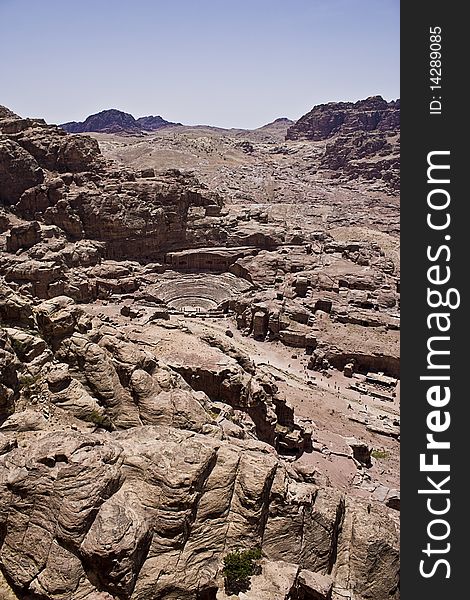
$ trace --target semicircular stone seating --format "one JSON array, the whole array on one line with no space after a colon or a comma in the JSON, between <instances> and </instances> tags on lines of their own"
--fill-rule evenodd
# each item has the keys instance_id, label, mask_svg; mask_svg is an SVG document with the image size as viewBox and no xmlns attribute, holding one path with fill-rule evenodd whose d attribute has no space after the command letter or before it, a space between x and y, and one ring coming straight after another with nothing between
<instances>
[{"instance_id":1,"label":"semicircular stone seating","mask_svg":"<svg viewBox=\"0 0 470 600\"><path fill-rule=\"evenodd\" d=\"M223 302L229 300L248 290L251 286L247 281L228 273L218 275L212 274L182 274L168 271L154 287L154 292L168 307L178 311L188 311L205 312L216 309Z\"/></svg>"}]
</instances>

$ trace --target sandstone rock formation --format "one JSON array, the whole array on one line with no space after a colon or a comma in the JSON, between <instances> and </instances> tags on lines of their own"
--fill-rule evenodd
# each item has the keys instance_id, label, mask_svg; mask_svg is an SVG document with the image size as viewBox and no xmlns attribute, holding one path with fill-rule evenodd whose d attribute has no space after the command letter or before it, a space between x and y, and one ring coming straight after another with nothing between
<instances>
[{"instance_id":1,"label":"sandstone rock formation","mask_svg":"<svg viewBox=\"0 0 470 600\"><path fill-rule=\"evenodd\" d=\"M224 192L211 166L194 172L155 163L122 167L107 158L117 148L84 136L69 134L38 119L23 119L0 107L0 596L14 600L225 600L224 556L239 549L260 549L262 556L248 590L239 594L240 600L336 600L399 599L397 461L399 426L397 409L399 265L395 238L385 230L383 215L365 228L367 190L357 201L361 211L345 221L335 209L310 216L266 201L271 179L260 196L246 198L255 190L234 171L228 176L239 197ZM250 178L262 162L259 178L265 179L264 151L282 162L283 151L297 148L281 140L289 123L282 119L250 137L246 131L227 144ZM212 137L185 139L191 152L211 155ZM334 208L341 203L319 174L318 187ZM360 109L381 111L379 100ZM294 142L303 153L311 142ZM293 188L302 189L304 170Z\"/></svg>"},{"instance_id":2,"label":"sandstone rock formation","mask_svg":"<svg viewBox=\"0 0 470 600\"><path fill-rule=\"evenodd\" d=\"M43 179L43 172L34 158L16 142L10 139L6 139L2 136L0 140L0 202L10 204L17 202L23 192L29 188L42 183Z\"/></svg>"},{"instance_id":3,"label":"sandstone rock formation","mask_svg":"<svg viewBox=\"0 0 470 600\"><path fill-rule=\"evenodd\" d=\"M85 171L89 168L98 168L101 157L99 151L97 143L89 137L70 137L60 128L48 125L41 119L23 119L8 115L0 118L0 129L3 161L7 164L1 167L19 182L26 176L22 191L42 181L41 173L37 173L38 165L42 169L64 173ZM2 193L2 201L11 205L18 200L18 193L9 198L8 187Z\"/></svg>"},{"instance_id":4,"label":"sandstone rock formation","mask_svg":"<svg viewBox=\"0 0 470 600\"><path fill-rule=\"evenodd\" d=\"M108 109L87 117L84 122L72 122L61 124L60 127L69 133L107 132L108 133L138 133L142 131L154 131L164 127L173 126L177 124L165 120L160 116L148 116L135 119L131 114L115 109Z\"/></svg>"},{"instance_id":5,"label":"sandstone rock formation","mask_svg":"<svg viewBox=\"0 0 470 600\"><path fill-rule=\"evenodd\" d=\"M5 328L12 359L17 361L18 380L9 369L2 371L2 387L17 397L14 414L0 426L4 441L0 465L0 503L5 532L0 552L2 570L20 598L35 594L47 598L93 598L98 589L114 598L191 598L220 585L222 556L239 545L261 546L268 561L286 561L318 574L353 568L360 590L373 586L377 599L396 596L396 532L383 509L376 514L381 524L369 519L365 532L342 543L343 521L347 518L354 524L356 504L349 518L343 494L305 482L280 460L272 447L256 440L250 431L232 436L213 415L215 407L209 397L195 393L154 354L126 341L119 331L90 318L67 297L46 301L33 308L35 326L28 333L16 328ZM385 521L389 525L378 554L363 564L336 562L343 543L348 545L347 557L371 553L381 537ZM378 568L384 571L383 582L373 579ZM298 585L306 586L299 574ZM32 406L21 413L20 406Z\"/></svg>"},{"instance_id":6,"label":"sandstone rock formation","mask_svg":"<svg viewBox=\"0 0 470 600\"><path fill-rule=\"evenodd\" d=\"M345 175L351 178L363 177L370 180L383 179L393 189L399 189L399 142L400 120L400 101L385 102L379 95L354 103L331 103L317 106L287 129L286 140L333 140L326 145L326 150L321 162L322 167L333 170L337 175Z\"/></svg>"},{"instance_id":7,"label":"sandstone rock formation","mask_svg":"<svg viewBox=\"0 0 470 600\"><path fill-rule=\"evenodd\" d=\"M315 140L326 139L337 133L346 133L360 131L398 131L400 122L400 101L387 103L381 96L375 96L354 103L350 102L332 103L316 106L308 113L302 117L287 130L287 139L293 139L305 138Z\"/></svg>"}]
</instances>

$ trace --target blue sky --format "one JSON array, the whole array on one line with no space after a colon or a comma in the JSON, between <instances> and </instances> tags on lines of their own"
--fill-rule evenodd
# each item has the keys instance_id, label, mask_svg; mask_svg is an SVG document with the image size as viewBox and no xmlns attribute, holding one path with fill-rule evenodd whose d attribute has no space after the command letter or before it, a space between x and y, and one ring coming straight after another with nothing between
<instances>
[{"instance_id":1,"label":"blue sky","mask_svg":"<svg viewBox=\"0 0 470 600\"><path fill-rule=\"evenodd\" d=\"M229 127L258 127L281 116L297 118L319 103L341 100L356 100L379 93L388 99L399 98L399 0L34 0L0 0L0 102L23 116L42 117L53 123L83 119L88 115L107 108L117 108L138 116L158 113L167 119L190 124L208 124Z\"/></svg>"}]
</instances>

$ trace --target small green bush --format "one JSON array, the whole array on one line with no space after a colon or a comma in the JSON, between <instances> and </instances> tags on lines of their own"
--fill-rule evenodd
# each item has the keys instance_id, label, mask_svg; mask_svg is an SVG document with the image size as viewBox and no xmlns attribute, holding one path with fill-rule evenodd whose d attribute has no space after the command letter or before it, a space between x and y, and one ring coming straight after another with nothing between
<instances>
[{"instance_id":1,"label":"small green bush","mask_svg":"<svg viewBox=\"0 0 470 600\"><path fill-rule=\"evenodd\" d=\"M379 450L375 449L371 451L371 456L376 459L385 459L389 457L389 453L384 450Z\"/></svg>"},{"instance_id":2,"label":"small green bush","mask_svg":"<svg viewBox=\"0 0 470 600\"><path fill-rule=\"evenodd\" d=\"M19 374L18 380L20 385L21 391L25 398L29 399L34 395L37 390L36 386L40 378L39 374L34 376L29 374Z\"/></svg>"},{"instance_id":3,"label":"small green bush","mask_svg":"<svg viewBox=\"0 0 470 600\"><path fill-rule=\"evenodd\" d=\"M242 551L238 550L228 554L224 558L224 567L223 572L226 592L230 594L236 594L247 591L250 586L250 577L257 573L257 568L256 561L261 558L261 548L255 548Z\"/></svg>"},{"instance_id":4,"label":"small green bush","mask_svg":"<svg viewBox=\"0 0 470 600\"><path fill-rule=\"evenodd\" d=\"M102 414L96 410L92 410L85 420L94 424L100 427L107 429L110 427L110 422L107 416Z\"/></svg>"},{"instance_id":5,"label":"small green bush","mask_svg":"<svg viewBox=\"0 0 470 600\"><path fill-rule=\"evenodd\" d=\"M10 343L12 347L16 354L21 353L24 345L18 339L14 338L10 338Z\"/></svg>"},{"instance_id":6,"label":"small green bush","mask_svg":"<svg viewBox=\"0 0 470 600\"><path fill-rule=\"evenodd\" d=\"M33 375L25 374L27 375L23 375L19 378L21 386L24 388L28 388L34 386L38 381L40 377L39 375L31 376Z\"/></svg>"}]
</instances>

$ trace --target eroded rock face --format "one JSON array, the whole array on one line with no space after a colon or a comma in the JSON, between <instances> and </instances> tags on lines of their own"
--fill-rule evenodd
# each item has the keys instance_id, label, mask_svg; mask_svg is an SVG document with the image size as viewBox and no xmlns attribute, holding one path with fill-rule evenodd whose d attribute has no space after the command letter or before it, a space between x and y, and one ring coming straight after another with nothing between
<instances>
[{"instance_id":1,"label":"eroded rock face","mask_svg":"<svg viewBox=\"0 0 470 600\"><path fill-rule=\"evenodd\" d=\"M24 119L13 117L0 119L0 131L8 140L16 143L42 168L52 171L67 172L78 172L97 167L100 162L100 154L97 142L90 138L83 136L70 137L66 135L64 131L57 127L48 125L41 119Z\"/></svg>"},{"instance_id":2,"label":"eroded rock face","mask_svg":"<svg viewBox=\"0 0 470 600\"><path fill-rule=\"evenodd\" d=\"M97 188L78 190L75 195L70 197L69 203L72 213L79 217L85 237L106 242L106 256L112 259L143 258L147 259L161 257L165 251L184 246L186 238L187 216L190 207L207 204L214 200L196 188L197 183L192 178L170 174L166 177L154 178L144 178L139 181L131 181L116 185L109 185L102 189Z\"/></svg>"},{"instance_id":3,"label":"eroded rock face","mask_svg":"<svg viewBox=\"0 0 470 600\"><path fill-rule=\"evenodd\" d=\"M286 134L287 139L300 139L305 138L315 140L320 140L328 138L337 133L355 131L399 131L400 117L399 109L400 105L399 101L389 103L379 96L375 96L354 103L348 102L323 104L315 107L308 113L299 119L295 124L290 126Z\"/></svg>"},{"instance_id":4,"label":"eroded rock face","mask_svg":"<svg viewBox=\"0 0 470 600\"><path fill-rule=\"evenodd\" d=\"M335 576L335 584L337 588L351 589L352 593L363 598L372 597L381 600L399 597L399 572L397 568L399 560L396 543L389 541L397 539L390 529L391 524L380 506L362 501L354 506L347 505L341 533L338 540L337 559L333 572ZM352 547L350 542L353 537L357 541Z\"/></svg>"},{"instance_id":5,"label":"eroded rock face","mask_svg":"<svg viewBox=\"0 0 470 600\"><path fill-rule=\"evenodd\" d=\"M67 135L64 131L37 119L23 119L4 109L0 117L0 201L15 212L15 220L2 213L1 228L9 256L2 253L0 260L3 275L11 282L15 282L37 297L46 298L67 294L78 301L87 301L117 293L135 292L140 285L130 270L126 281L117 272L111 277L106 269L88 274L85 269L104 260L163 260L165 252L185 247L194 236L188 233L188 214L193 207L221 207L221 198L205 190L194 176L174 170L156 175L154 171L146 172L108 168L95 140L88 137Z\"/></svg>"},{"instance_id":6,"label":"eroded rock face","mask_svg":"<svg viewBox=\"0 0 470 600\"><path fill-rule=\"evenodd\" d=\"M17 410L1 424L0 489L0 517L5 531L0 551L2 570L20 599L34 593L49 599L92 599L99 590L113 598L197 598L201 590L223 589L221 570L225 554L238 547L260 547L267 560L264 577L271 581L270 570L279 560L296 566L285 573L309 570L319 589L322 576L338 573L340 586L345 572L353 571L359 595L372 589L378 597L394 597L396 582L397 557L395 525L383 510L364 528L355 502L350 507L344 493L307 482L280 460L273 447L257 440L254 429L224 427L224 417L214 418L221 404L192 389L150 352L127 341L112 327L90 319L68 297L58 298L33 307L34 321L29 333L6 327L3 362L12 368L2 370L2 389L10 391L10 402ZM288 578L294 591L308 589L307 576ZM260 581L253 586L268 597L270 586ZM377 562L382 565L377 581L374 569ZM252 370L245 356L236 358ZM362 567L363 555L373 558ZM19 406L36 406L20 412Z\"/></svg>"},{"instance_id":7,"label":"eroded rock face","mask_svg":"<svg viewBox=\"0 0 470 600\"><path fill-rule=\"evenodd\" d=\"M0 381L0 420L3 421L14 411L15 401L15 397L18 391L19 385L17 374L17 370L19 366L19 362L16 357L10 341L6 333L0 330L0 363L2 367L2 375Z\"/></svg>"},{"instance_id":8,"label":"eroded rock face","mask_svg":"<svg viewBox=\"0 0 470 600\"><path fill-rule=\"evenodd\" d=\"M135 172L104 172L105 164L95 140L89 137L67 135L62 129L47 125L43 120L23 119L6 113L0 120L0 166L2 170L0 199L7 204L17 204L18 214L29 220L35 217L63 229L69 239L89 238L106 242L108 258L149 257L184 245L187 214L191 206L217 205L218 199L202 190L195 178L173 171L162 177L141 177L137 181ZM55 178L48 177L43 187L44 171L63 174Z\"/></svg>"},{"instance_id":9,"label":"eroded rock face","mask_svg":"<svg viewBox=\"0 0 470 600\"><path fill-rule=\"evenodd\" d=\"M391 483L383 484L364 474L375 472L369 443L343 436L330 447L321 444L322 431L309 416L298 417L282 389L286 372L260 363L241 339L234 322L250 344L285 344L294 357L306 351L313 369L347 368L352 379L365 368L394 374L397 367L398 262L375 241L337 237L289 223L281 227L266 208L228 209L220 196L189 173L174 170L116 168L101 156L97 143L90 138L69 135L36 119L23 119L0 107L0 174L14 165L21 178L2 178L0 232L0 596L14 600L185 600L224 599L223 557L239 548L261 548L263 558L244 600L329 600L346 596L355 600L398 598L398 542L396 524L399 496ZM362 106L364 135L394 127L391 115L372 128L375 113L391 111L375 99ZM399 436L398 425L354 413L355 422L382 436ZM354 485L338 486L325 464L335 455L348 464ZM258 142L238 139L234 147L250 161L257 159ZM340 156L333 137L329 156L335 156L343 173L353 154ZM364 139L362 153L390 150ZM341 135L357 123L347 117ZM306 398L315 389L298 383Z\"/></svg>"},{"instance_id":10,"label":"eroded rock face","mask_svg":"<svg viewBox=\"0 0 470 600\"><path fill-rule=\"evenodd\" d=\"M71 569L63 574L69 579L68 593L72 592L83 572L80 562L73 554L64 550L64 545L77 552L93 520L98 507L119 488L119 465L122 461L120 447L112 444L103 445L99 440L76 435L65 438L59 434L49 434L26 453L16 449L3 458L2 470L4 475L11 471L16 473L16 477L10 480L8 487L2 487L2 501L3 517L8 519L1 555L2 565L12 581L19 588L29 587L35 591L53 589L53 581L48 580L48 571L54 572L52 580L56 577L59 564L66 559ZM76 495L69 493L74 487L77 491ZM5 511L7 503L12 511ZM48 495L53 490L53 499ZM41 573L40 580L35 579Z\"/></svg>"},{"instance_id":11,"label":"eroded rock face","mask_svg":"<svg viewBox=\"0 0 470 600\"><path fill-rule=\"evenodd\" d=\"M394 190L399 189L400 180L399 176L400 156L399 158L400 101L387 102L379 96L353 103L331 103L317 106L287 129L286 140L332 140L327 143L321 162L321 168L331 169L337 177L345 176L351 180L361 177L372 181L383 180Z\"/></svg>"},{"instance_id":12,"label":"eroded rock face","mask_svg":"<svg viewBox=\"0 0 470 600\"><path fill-rule=\"evenodd\" d=\"M344 244L325 240L315 247L284 248L238 259L230 269L252 282L257 287L230 301L229 305L237 315L237 326L248 335L260 340L279 340L287 346L302 349L311 355L309 368L320 371L331 365L342 371L347 364L354 363L356 372L383 371L394 377L399 377L399 319L398 315L399 295L397 290L398 265L386 258L381 248L374 244L357 242Z\"/></svg>"},{"instance_id":13,"label":"eroded rock face","mask_svg":"<svg viewBox=\"0 0 470 600\"><path fill-rule=\"evenodd\" d=\"M7 324L14 325L21 325L24 327L34 326L33 310L30 302L22 296L16 293L7 285L0 281L0 295L1 299L0 306L0 321L3 326Z\"/></svg>"},{"instance_id":14,"label":"eroded rock face","mask_svg":"<svg viewBox=\"0 0 470 600\"><path fill-rule=\"evenodd\" d=\"M243 543L249 546L260 545L270 561L283 560L317 573L328 574L335 565L339 532L343 519L348 518L342 496L293 482L275 455L247 442L240 442L235 446L208 437L168 428L155 426L135 428L121 433L104 435L63 432L47 434L30 447L14 449L0 460L2 520L6 523L6 532L0 553L3 569L15 588L41 593L48 598L79 598L78 591L95 584L113 597L146 599L179 597L192 598L219 576L223 554ZM389 570L393 565L395 537L389 529L387 540L375 530L372 541L370 522L365 533L348 539L350 562L343 567L354 568L359 592L374 588L376 598L386 598L396 583ZM390 560L381 553L384 572L372 582L368 570L374 563L373 550L384 544L390 548ZM363 568L360 564L363 552L370 554Z\"/></svg>"},{"instance_id":15,"label":"eroded rock face","mask_svg":"<svg viewBox=\"0 0 470 600\"><path fill-rule=\"evenodd\" d=\"M9 139L2 135L0 138L0 202L11 205L17 202L25 190L38 184L42 183L44 177L43 172L34 157L13 140Z\"/></svg>"},{"instance_id":16,"label":"eroded rock face","mask_svg":"<svg viewBox=\"0 0 470 600\"><path fill-rule=\"evenodd\" d=\"M23 225L15 226L10 229L6 242L6 248L7 252L15 253L20 249L27 249L33 246L41 240L40 231L40 224L36 221Z\"/></svg>"}]
</instances>

